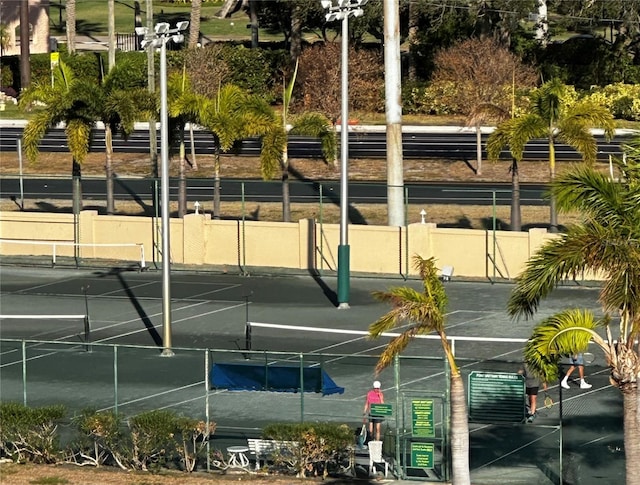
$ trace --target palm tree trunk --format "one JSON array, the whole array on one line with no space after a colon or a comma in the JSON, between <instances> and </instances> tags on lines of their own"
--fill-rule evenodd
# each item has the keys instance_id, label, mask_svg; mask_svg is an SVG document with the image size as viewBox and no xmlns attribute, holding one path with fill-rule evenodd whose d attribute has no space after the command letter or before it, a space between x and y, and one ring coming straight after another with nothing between
<instances>
[{"instance_id":1,"label":"palm tree trunk","mask_svg":"<svg viewBox=\"0 0 640 485\"><path fill-rule=\"evenodd\" d=\"M468 415L467 411L464 387L462 377L459 373L451 375L451 444L452 466L452 483L456 485L470 485L469 456L469 438Z\"/></svg>"},{"instance_id":2,"label":"palm tree trunk","mask_svg":"<svg viewBox=\"0 0 640 485\"><path fill-rule=\"evenodd\" d=\"M623 391L624 444L626 476L626 484L633 485L640 483L640 393L636 382L636 387Z\"/></svg>"},{"instance_id":3,"label":"palm tree trunk","mask_svg":"<svg viewBox=\"0 0 640 485\"><path fill-rule=\"evenodd\" d=\"M190 15L189 34L188 45L189 48L194 48L197 46L199 39L200 24L201 12L201 8L202 0L192 0L191 10Z\"/></svg>"},{"instance_id":4,"label":"palm tree trunk","mask_svg":"<svg viewBox=\"0 0 640 485\"><path fill-rule=\"evenodd\" d=\"M179 152L179 177L178 184L178 217L183 218L187 211L186 188L186 163L185 158L186 152L185 148L184 125L179 126L180 135Z\"/></svg>"},{"instance_id":5,"label":"palm tree trunk","mask_svg":"<svg viewBox=\"0 0 640 485\"><path fill-rule=\"evenodd\" d=\"M291 15L291 23L290 56L293 62L297 60L300 55L301 51L302 35L302 28L303 24L301 16L300 7L294 3L293 9Z\"/></svg>"},{"instance_id":6,"label":"palm tree trunk","mask_svg":"<svg viewBox=\"0 0 640 485\"><path fill-rule=\"evenodd\" d=\"M116 47L115 19L115 0L108 0L108 66L109 72L115 67Z\"/></svg>"},{"instance_id":7,"label":"palm tree trunk","mask_svg":"<svg viewBox=\"0 0 640 485\"><path fill-rule=\"evenodd\" d=\"M554 233L558 233L558 225L557 216L556 201L553 195L550 198L550 232ZM550 181L553 182L555 175L555 149L554 142L552 136L549 139L549 159L550 177Z\"/></svg>"},{"instance_id":8,"label":"palm tree trunk","mask_svg":"<svg viewBox=\"0 0 640 485\"><path fill-rule=\"evenodd\" d=\"M189 123L190 142L191 160L191 166L192 170L196 171L198 170L197 159L197 154L196 154L194 137L193 122Z\"/></svg>"},{"instance_id":9,"label":"palm tree trunk","mask_svg":"<svg viewBox=\"0 0 640 485\"><path fill-rule=\"evenodd\" d=\"M69 54L75 53L76 33L76 0L67 0L65 8L66 12L66 23L67 45L67 50Z\"/></svg>"},{"instance_id":10,"label":"palm tree trunk","mask_svg":"<svg viewBox=\"0 0 640 485\"><path fill-rule=\"evenodd\" d=\"M20 85L20 89L24 90L28 88L31 82L30 46L29 13L29 4L28 0L22 0L20 7Z\"/></svg>"},{"instance_id":11,"label":"palm tree trunk","mask_svg":"<svg viewBox=\"0 0 640 485\"><path fill-rule=\"evenodd\" d=\"M289 181L288 166L289 168L288 159L288 150L285 144L285 148L283 149L281 166L282 170L282 198L283 218L283 222L290 222L291 218L291 207L290 200Z\"/></svg>"},{"instance_id":12,"label":"palm tree trunk","mask_svg":"<svg viewBox=\"0 0 640 485\"><path fill-rule=\"evenodd\" d=\"M111 214L115 213L114 194L113 167L112 168L113 150L113 145L112 141L113 133L110 125L107 123L105 126L105 150L106 156L105 165L106 187L106 210L107 214Z\"/></svg>"},{"instance_id":13,"label":"palm tree trunk","mask_svg":"<svg viewBox=\"0 0 640 485\"><path fill-rule=\"evenodd\" d=\"M514 158L510 169L512 181L512 189L511 212L510 216L511 222L511 231L521 231L521 210L520 195L519 174L518 161Z\"/></svg>"},{"instance_id":14,"label":"palm tree trunk","mask_svg":"<svg viewBox=\"0 0 640 485\"><path fill-rule=\"evenodd\" d=\"M259 46L259 26L258 19L257 8L256 4L258 0L249 0L249 11L251 34L251 45L252 49L257 49Z\"/></svg>"},{"instance_id":15,"label":"palm tree trunk","mask_svg":"<svg viewBox=\"0 0 640 485\"><path fill-rule=\"evenodd\" d=\"M82 209L82 198L81 175L81 166L74 157L72 164L72 210L73 214L78 215Z\"/></svg>"}]
</instances>

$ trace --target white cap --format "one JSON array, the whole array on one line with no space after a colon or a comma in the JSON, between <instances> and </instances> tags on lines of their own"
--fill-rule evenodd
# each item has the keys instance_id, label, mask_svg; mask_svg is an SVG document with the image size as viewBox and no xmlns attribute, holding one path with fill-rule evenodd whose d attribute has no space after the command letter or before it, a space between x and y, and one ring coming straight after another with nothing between
<instances>
[{"instance_id":1,"label":"white cap","mask_svg":"<svg viewBox=\"0 0 640 485\"><path fill-rule=\"evenodd\" d=\"M380 381L377 381L377 380L373 382L373 388L378 389L382 386L381 385Z\"/></svg>"}]
</instances>

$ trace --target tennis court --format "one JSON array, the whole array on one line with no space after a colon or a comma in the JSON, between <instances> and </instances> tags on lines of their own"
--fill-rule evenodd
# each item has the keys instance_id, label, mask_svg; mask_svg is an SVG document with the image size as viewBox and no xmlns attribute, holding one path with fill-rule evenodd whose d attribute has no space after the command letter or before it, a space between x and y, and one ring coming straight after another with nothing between
<instances>
[{"instance_id":1,"label":"tennis court","mask_svg":"<svg viewBox=\"0 0 640 485\"><path fill-rule=\"evenodd\" d=\"M176 272L172 274L172 329L174 357L160 357L162 329L161 275L155 271L84 270L0 267L1 336L0 389L3 400L25 401L30 405L61 403L76 411L83 408L115 409L127 415L164 407L199 418L207 414L218 424L220 439L234 440L255 434L265 423L283 420L337 420L355 425L360 422L364 397L373 380L376 358L388 339L370 340L366 337L367 326L389 309L371 298L371 292L397 285L420 286L416 280L352 278L349 310L337 310L331 302L335 279L290 275L244 277L226 274ZM446 283L449 297L448 334L455 339L455 351L466 378L471 371L516 372L523 344L535 322L511 322L503 311L512 285L454 281ZM606 468L612 479L624 456L616 452L622 440L621 399L617 390L609 388L607 372L595 362L587 371L594 388L587 392L571 389L563 395L564 442L569 464L585 485ZM215 362L321 366L345 392L336 395L210 390L208 371ZM478 473L507 461L535 466L543 459L553 464L559 433L543 427L558 424L558 406L548 411L537 427L477 425L472 428L472 468ZM398 403L407 397L438 393L444 389L445 375L440 342L423 338L411 344L400 363L397 384L394 369L385 370L380 377L387 402ZM555 293L536 316L537 320L568 306L588 307L598 311L596 290L571 284ZM84 319L15 319L9 315L88 315L91 346L87 348ZM247 342L247 322L251 324L251 342ZM556 385L550 390L557 402L558 390ZM20 340L47 340L45 344Z\"/></svg>"}]
</instances>

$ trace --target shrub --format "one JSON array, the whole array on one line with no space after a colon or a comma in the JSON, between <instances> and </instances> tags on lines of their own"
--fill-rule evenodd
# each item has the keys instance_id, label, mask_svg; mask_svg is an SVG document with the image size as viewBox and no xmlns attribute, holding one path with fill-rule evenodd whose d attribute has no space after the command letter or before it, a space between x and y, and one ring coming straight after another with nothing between
<instances>
[{"instance_id":1,"label":"shrub","mask_svg":"<svg viewBox=\"0 0 640 485\"><path fill-rule=\"evenodd\" d=\"M154 410L137 415L129 420L129 426L131 434L132 451L131 455L132 465L136 468L144 470L166 467L175 460L179 460L183 465L185 470L190 472L194 470L199 460L206 458L203 453L207 441L215 430L215 423L210 422L208 430L205 422L190 418L177 415L171 411L161 410Z\"/></svg>"},{"instance_id":2,"label":"shrub","mask_svg":"<svg viewBox=\"0 0 640 485\"><path fill-rule=\"evenodd\" d=\"M213 422L209 422L208 429L206 422L186 417L179 417L176 421L180 439L177 448L177 453L181 460L186 471L191 472L196 468L197 463L201 460L206 460L204 453L206 444L210 437L215 431L217 425Z\"/></svg>"},{"instance_id":3,"label":"shrub","mask_svg":"<svg viewBox=\"0 0 640 485\"><path fill-rule=\"evenodd\" d=\"M123 469L129 467L131 452L131 441L124 431L124 423L120 416L111 411L97 412L88 409L82 411L80 415L72 418L72 423L81 435L78 440L72 444L68 454L68 460L82 465L91 464L97 466L104 465L115 465Z\"/></svg>"},{"instance_id":4,"label":"shrub","mask_svg":"<svg viewBox=\"0 0 640 485\"><path fill-rule=\"evenodd\" d=\"M135 468L143 470L158 469L166 465L172 459L175 452L176 442L174 438L176 431L176 416L174 412L163 410L153 410L130 418L129 424L132 446L132 463Z\"/></svg>"},{"instance_id":5,"label":"shrub","mask_svg":"<svg viewBox=\"0 0 640 485\"><path fill-rule=\"evenodd\" d=\"M295 107L298 112L317 111L325 115L330 119L335 120L339 117L341 110L341 49L338 43L317 43L303 51L299 59L299 66L295 94L296 98ZM349 51L349 95L350 109L355 111L380 112L384 111L384 71L382 57L377 50L364 48L356 49L352 47Z\"/></svg>"},{"instance_id":6,"label":"shrub","mask_svg":"<svg viewBox=\"0 0 640 485\"><path fill-rule=\"evenodd\" d=\"M59 446L59 438L57 434L57 424L66 414L65 407L60 405L37 408L30 408L21 404L10 403L0 403L0 454L8 457L17 462L54 463L58 462Z\"/></svg>"},{"instance_id":7,"label":"shrub","mask_svg":"<svg viewBox=\"0 0 640 485\"><path fill-rule=\"evenodd\" d=\"M587 98L609 108L612 112L615 118L633 121L640 121L640 85L636 85L619 83L615 83L601 88L595 88L590 91Z\"/></svg>"},{"instance_id":8,"label":"shrub","mask_svg":"<svg viewBox=\"0 0 640 485\"><path fill-rule=\"evenodd\" d=\"M319 475L326 476L331 466L340 464L348 454L348 448L353 442L353 432L347 424L325 423L275 423L264 427L263 432L263 438L281 441L293 441L298 443L298 447L293 450L293 457L283 457L296 469L298 476ZM279 457L275 457L276 465L283 465L277 461Z\"/></svg>"}]
</instances>

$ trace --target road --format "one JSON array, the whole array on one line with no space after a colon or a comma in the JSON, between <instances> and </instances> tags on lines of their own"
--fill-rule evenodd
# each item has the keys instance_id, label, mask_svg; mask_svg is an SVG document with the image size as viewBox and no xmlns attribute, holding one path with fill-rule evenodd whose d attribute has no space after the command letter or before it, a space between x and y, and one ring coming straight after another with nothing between
<instances>
[{"instance_id":1,"label":"road","mask_svg":"<svg viewBox=\"0 0 640 485\"><path fill-rule=\"evenodd\" d=\"M463 183L405 183L409 204L420 204L492 205L494 198L497 205L508 205L511 201L511 188L509 184L501 183L475 183L471 186ZM221 183L223 201L240 201L244 191L244 200L254 202L281 202L281 183L277 181L223 179ZM71 200L72 182L64 178L24 178L23 183L23 197L28 200L54 199ZM340 181L294 181L290 183L291 201L295 203L317 203L320 199L320 192L325 201L339 200ZM132 178L117 178L115 185L115 198L122 201L138 199L153 200L154 186L160 187L159 183L148 179ZM349 198L352 203L385 204L387 200L387 187L383 182L375 183L349 182ZM187 180L187 197L190 202L208 200L213 197L213 179L191 179ZM83 178L83 199L88 200L106 200L106 184L104 178ZM546 203L542 195L546 187L542 184L521 184L521 201L523 205L542 205ZM0 178L0 197L21 199L20 179L16 177L8 178ZM177 200L178 192L178 180L170 179L171 200Z\"/></svg>"},{"instance_id":2,"label":"road","mask_svg":"<svg viewBox=\"0 0 640 485\"><path fill-rule=\"evenodd\" d=\"M431 158L457 160L474 160L476 156L476 138L475 131L458 127L414 127L408 126L403 128L403 157L407 159L426 159ZM357 126L349 135L349 153L351 158L386 158L386 135L384 126ZM114 139L114 152L133 153L147 153L149 149L149 132L140 125L126 141L117 135ZM321 158L321 146L317 139L301 136L289 136L289 156L295 158ZM13 123L5 122L0 128L0 151L15 151L23 129L20 122ZM608 161L610 155L621 156L620 145L629 134L625 131L621 131L611 142L606 142L601 134L595 133L598 144L598 161ZM64 129L54 129L47 132L40 145L40 150L44 152L68 152ZM202 130L194 130L194 143L197 154L213 154L215 149L213 137L209 132ZM534 140L525 147L524 160L548 160L548 145L545 140ZM259 138L250 138L237 143L231 151L240 156L258 156L260 149ZM559 144L555 146L557 160L579 160L580 156L570 146ZM105 149L103 129L95 129L90 147L90 151L101 152ZM505 149L500 157L507 159L511 156ZM489 134L483 133L482 141L483 147ZM161 146L158 131L158 147Z\"/></svg>"}]
</instances>

